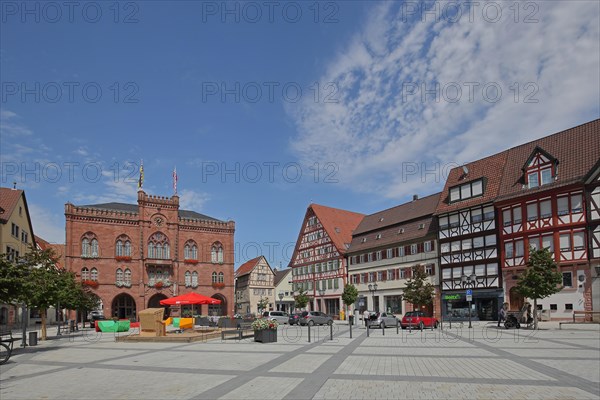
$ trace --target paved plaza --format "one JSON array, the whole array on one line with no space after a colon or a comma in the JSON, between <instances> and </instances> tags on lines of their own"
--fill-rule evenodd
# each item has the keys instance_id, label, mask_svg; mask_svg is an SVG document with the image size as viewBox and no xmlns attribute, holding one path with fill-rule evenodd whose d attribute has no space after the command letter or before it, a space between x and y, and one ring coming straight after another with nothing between
<instances>
[{"instance_id":1,"label":"paved plaza","mask_svg":"<svg viewBox=\"0 0 600 400\"><path fill-rule=\"evenodd\" d=\"M334 338L330 340L329 327L313 328L311 344L307 339L307 328L279 326L278 343L265 344L255 343L252 339L223 341L219 339L190 343L138 343L116 342L113 334L98 334L88 331L69 337L46 341L35 347L17 350L8 363L0 367L0 399L342 399L474 399L600 399L600 332L597 325L573 325L559 331L557 323L543 323L540 331L496 329L495 324L476 323L472 329L454 324L452 330L411 332L387 328L384 337L380 329L372 329L368 338L364 328L354 328L352 340L346 324L334 324Z\"/></svg>"}]
</instances>

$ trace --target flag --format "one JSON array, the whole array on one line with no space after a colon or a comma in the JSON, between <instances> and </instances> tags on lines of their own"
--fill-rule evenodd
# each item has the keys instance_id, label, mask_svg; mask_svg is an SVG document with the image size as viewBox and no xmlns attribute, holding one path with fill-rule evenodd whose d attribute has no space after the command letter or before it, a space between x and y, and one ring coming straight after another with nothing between
<instances>
[{"instance_id":1,"label":"flag","mask_svg":"<svg viewBox=\"0 0 600 400\"><path fill-rule=\"evenodd\" d=\"M174 194L177 194L177 185L178 177L177 175L176 168L175 166L173 173L173 186Z\"/></svg>"},{"instance_id":2,"label":"flag","mask_svg":"<svg viewBox=\"0 0 600 400\"><path fill-rule=\"evenodd\" d=\"M141 162L139 170L138 191L140 189L142 189L143 185L144 178L143 161L142 159Z\"/></svg>"}]
</instances>

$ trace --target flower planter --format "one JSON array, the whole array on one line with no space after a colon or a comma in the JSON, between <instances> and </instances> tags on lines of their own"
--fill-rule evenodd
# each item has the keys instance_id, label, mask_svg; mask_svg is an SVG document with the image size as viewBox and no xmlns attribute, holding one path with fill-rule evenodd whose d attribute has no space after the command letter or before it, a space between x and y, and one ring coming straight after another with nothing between
<instances>
[{"instance_id":1,"label":"flower planter","mask_svg":"<svg viewBox=\"0 0 600 400\"><path fill-rule=\"evenodd\" d=\"M130 256L115 256L115 259L118 261L123 261L127 262L132 260L132 257Z\"/></svg>"},{"instance_id":2,"label":"flower planter","mask_svg":"<svg viewBox=\"0 0 600 400\"><path fill-rule=\"evenodd\" d=\"M223 283L213 283L212 286L215 289L220 290L224 288L225 286L225 284Z\"/></svg>"},{"instance_id":3,"label":"flower planter","mask_svg":"<svg viewBox=\"0 0 600 400\"><path fill-rule=\"evenodd\" d=\"M254 338L255 342L268 343L277 342L277 329L264 329L260 330L255 330L254 333Z\"/></svg>"},{"instance_id":4,"label":"flower planter","mask_svg":"<svg viewBox=\"0 0 600 400\"><path fill-rule=\"evenodd\" d=\"M186 264L197 264L198 262L198 260L196 259L185 259L184 262Z\"/></svg>"}]
</instances>

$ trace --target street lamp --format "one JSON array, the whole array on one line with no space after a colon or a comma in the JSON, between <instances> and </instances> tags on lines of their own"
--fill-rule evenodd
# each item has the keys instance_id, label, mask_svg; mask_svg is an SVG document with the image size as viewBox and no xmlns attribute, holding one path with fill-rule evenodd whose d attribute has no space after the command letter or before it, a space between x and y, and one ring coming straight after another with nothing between
<instances>
[{"instance_id":1,"label":"street lamp","mask_svg":"<svg viewBox=\"0 0 600 400\"><path fill-rule=\"evenodd\" d=\"M284 292L282 291L281 290L278 294L278 296L280 300L280 305L279 307L280 311L283 311L282 307L282 303L281 305L284 296Z\"/></svg>"},{"instance_id":2,"label":"street lamp","mask_svg":"<svg viewBox=\"0 0 600 400\"><path fill-rule=\"evenodd\" d=\"M323 306L324 300L323 298L325 294L325 289L321 288L322 289L318 289L319 294L321 297L321 301L319 309L319 311L323 312L323 308L326 308L324 307Z\"/></svg>"},{"instance_id":3,"label":"street lamp","mask_svg":"<svg viewBox=\"0 0 600 400\"><path fill-rule=\"evenodd\" d=\"M472 287L476 282L476 276L473 272L473 274L467 275L462 274L461 278L462 286ZM471 322L472 320L471 315L472 305L472 301L470 298L468 302L469 306L468 310L469 324L469 328L472 328L472 324Z\"/></svg>"},{"instance_id":4,"label":"street lamp","mask_svg":"<svg viewBox=\"0 0 600 400\"><path fill-rule=\"evenodd\" d=\"M378 286L375 282L374 284L370 284L368 285L368 289L370 292L372 296L373 300L373 307L376 307L375 306L374 296L377 290ZM373 311L375 312L379 311L374 308L373 309Z\"/></svg>"}]
</instances>

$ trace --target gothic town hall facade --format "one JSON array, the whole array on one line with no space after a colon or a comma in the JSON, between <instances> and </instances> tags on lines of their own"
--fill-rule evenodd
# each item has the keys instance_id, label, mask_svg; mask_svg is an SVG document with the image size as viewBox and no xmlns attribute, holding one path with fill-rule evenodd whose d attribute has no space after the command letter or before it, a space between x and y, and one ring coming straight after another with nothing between
<instances>
[{"instance_id":1,"label":"gothic town hall facade","mask_svg":"<svg viewBox=\"0 0 600 400\"><path fill-rule=\"evenodd\" d=\"M136 318L138 312L146 308L159 307L160 300L177 295L194 292L221 300L221 305L202 305L201 315L228 315L233 310L234 240L235 223L231 221L221 221L193 211L179 209L179 196L163 197L150 195L138 190L138 204L110 203L77 206L70 203L65 204L66 228L66 265L69 270L74 271L84 284L90 287L100 299L102 311L107 318Z\"/></svg>"}]
</instances>

